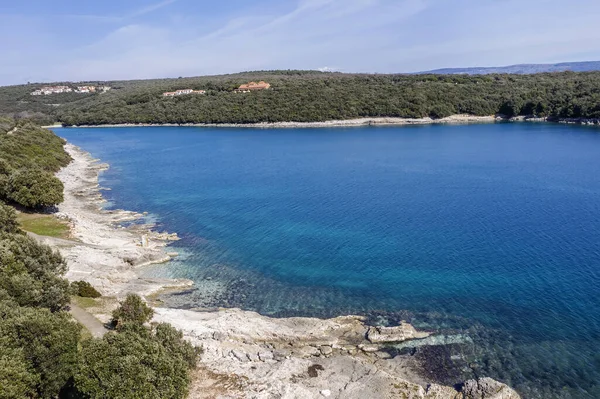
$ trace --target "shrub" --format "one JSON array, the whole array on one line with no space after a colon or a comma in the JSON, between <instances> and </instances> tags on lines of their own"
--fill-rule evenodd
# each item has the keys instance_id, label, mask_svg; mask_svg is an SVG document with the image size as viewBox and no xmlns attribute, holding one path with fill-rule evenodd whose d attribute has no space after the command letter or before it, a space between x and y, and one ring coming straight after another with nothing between
<instances>
[{"instance_id":1,"label":"shrub","mask_svg":"<svg viewBox=\"0 0 600 399\"><path fill-rule=\"evenodd\" d=\"M6 364L14 378L1 391L26 393L18 398L26 397L55 398L77 370L78 344L80 333L80 326L72 320L71 316L63 312L52 313L47 309L40 309L16 307L5 304L0 304L0 365ZM3 366L0 375L5 375L6 371ZM31 391L36 392L31 397L26 394ZM11 356L10 362L1 358Z\"/></svg>"},{"instance_id":2,"label":"shrub","mask_svg":"<svg viewBox=\"0 0 600 399\"><path fill-rule=\"evenodd\" d=\"M0 233L9 233L13 234L21 232L19 225L17 221L17 216L15 210L11 207L4 204L0 201Z\"/></svg>"},{"instance_id":3,"label":"shrub","mask_svg":"<svg viewBox=\"0 0 600 399\"><path fill-rule=\"evenodd\" d=\"M161 332L157 329L153 331L138 324L128 323L117 333L106 334L103 339L85 341L81 352L79 369L75 377L75 386L78 392L92 399L109 398L132 399L137 398L178 399L186 397L190 380L188 371L195 363L196 357L186 359L187 354L197 354L190 344L182 340L172 327L160 327Z\"/></svg>"},{"instance_id":4,"label":"shrub","mask_svg":"<svg viewBox=\"0 0 600 399\"><path fill-rule=\"evenodd\" d=\"M71 286L74 294L81 297L90 298L98 298L102 295L89 283L85 281L77 281L72 283L71 282Z\"/></svg>"},{"instance_id":5,"label":"shrub","mask_svg":"<svg viewBox=\"0 0 600 399\"><path fill-rule=\"evenodd\" d=\"M50 173L40 170L32 169L18 170L9 176L6 196L10 199L23 206L30 208L39 208L53 206L63 201L63 193L64 187L62 182Z\"/></svg>"},{"instance_id":6,"label":"shrub","mask_svg":"<svg viewBox=\"0 0 600 399\"><path fill-rule=\"evenodd\" d=\"M121 302L120 306L112 314L112 326L119 327L127 323L132 323L142 325L147 322L150 321L154 313L153 309L146 304L141 298L140 296L133 294L129 294L125 301Z\"/></svg>"},{"instance_id":7,"label":"shrub","mask_svg":"<svg viewBox=\"0 0 600 399\"><path fill-rule=\"evenodd\" d=\"M31 238L24 235L6 234L0 234L0 285L0 289L4 290L18 306L44 307L54 311L62 309L69 301L69 282L62 277L66 271L66 263L59 253L45 245L41 245Z\"/></svg>"}]
</instances>

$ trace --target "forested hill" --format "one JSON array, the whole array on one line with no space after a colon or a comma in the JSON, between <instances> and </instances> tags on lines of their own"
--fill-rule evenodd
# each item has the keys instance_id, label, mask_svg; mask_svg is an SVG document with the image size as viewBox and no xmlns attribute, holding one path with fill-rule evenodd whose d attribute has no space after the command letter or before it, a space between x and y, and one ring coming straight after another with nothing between
<instances>
[{"instance_id":1,"label":"forested hill","mask_svg":"<svg viewBox=\"0 0 600 399\"><path fill-rule=\"evenodd\" d=\"M508 116L531 115L564 118L600 118L600 72L570 72L527 75L385 75L326 73L311 71L266 71L217 76L171 79L107 82L101 82L112 87L109 92L92 94L67 93L44 96L33 96L29 93L43 85L37 84L4 87L0 88L0 113L26 117L34 116L42 123L57 121L67 125L86 125L128 123L244 123L294 121L304 122L367 117L443 117L455 114L489 115L500 114ZM233 91L242 83L263 80L271 84L271 89L248 93L237 93ZM200 94L165 97L161 93L186 88L197 90L206 90L206 94Z\"/></svg>"}]
</instances>

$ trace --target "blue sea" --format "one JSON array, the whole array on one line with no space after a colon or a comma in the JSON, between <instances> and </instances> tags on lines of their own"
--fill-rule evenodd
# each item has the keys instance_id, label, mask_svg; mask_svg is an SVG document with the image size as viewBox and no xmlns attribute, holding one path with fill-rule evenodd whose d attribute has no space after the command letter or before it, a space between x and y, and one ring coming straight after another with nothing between
<instances>
[{"instance_id":1,"label":"blue sea","mask_svg":"<svg viewBox=\"0 0 600 399\"><path fill-rule=\"evenodd\" d=\"M465 338L463 342L446 345L389 350L395 354L415 357L423 366L424 376L449 385L478 376L491 376L512 385L527 398L600 398L600 132L598 128L552 124L502 123L459 126L374 127L294 129L156 127L55 129L56 133L112 166L100 178L109 207L148 212L161 230L178 233L183 239L172 246L181 254L177 261L143 270L146 275L191 278L198 284L195 289L162 298L170 306L188 308L235 306L277 317L300 316L328 317L346 314L365 314L372 323L393 324L406 319L421 328Z\"/></svg>"}]
</instances>

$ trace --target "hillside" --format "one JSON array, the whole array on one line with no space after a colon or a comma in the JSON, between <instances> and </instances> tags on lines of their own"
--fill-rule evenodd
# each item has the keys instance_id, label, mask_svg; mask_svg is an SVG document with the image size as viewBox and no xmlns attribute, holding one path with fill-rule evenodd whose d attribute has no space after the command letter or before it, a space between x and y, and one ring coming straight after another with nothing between
<instances>
[{"instance_id":1,"label":"hillside","mask_svg":"<svg viewBox=\"0 0 600 399\"><path fill-rule=\"evenodd\" d=\"M34 117L41 123L57 121L66 125L88 125L130 123L244 123L293 121L308 122L373 117L400 117L417 118L430 116L436 118L457 114L487 115L500 114L508 116L523 115L563 118L600 118L600 72L569 72L528 75L385 75L326 73L311 71L265 71L228 75L170 79L102 82L113 87L109 92L89 94L67 93L31 97L30 92L41 87L41 83L0 88L0 113L21 117ZM247 93L234 92L242 83L263 80L271 84L271 89ZM187 88L197 90L205 90L207 94L199 94L164 97L162 93Z\"/></svg>"},{"instance_id":2,"label":"hillside","mask_svg":"<svg viewBox=\"0 0 600 399\"><path fill-rule=\"evenodd\" d=\"M552 64L521 64L499 67L478 67L456 68L446 68L433 70L424 72L420 72L420 74L463 74L474 75L497 74L531 74L569 71L576 72L583 72L600 71L600 61L588 61L586 62L571 62Z\"/></svg>"}]
</instances>

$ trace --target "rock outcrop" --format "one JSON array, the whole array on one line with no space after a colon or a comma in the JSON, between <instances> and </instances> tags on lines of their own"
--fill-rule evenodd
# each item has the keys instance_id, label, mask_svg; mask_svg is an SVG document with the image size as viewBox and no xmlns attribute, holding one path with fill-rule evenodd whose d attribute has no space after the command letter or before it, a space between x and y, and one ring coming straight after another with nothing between
<instances>
[{"instance_id":1,"label":"rock outcrop","mask_svg":"<svg viewBox=\"0 0 600 399\"><path fill-rule=\"evenodd\" d=\"M366 334L366 339L373 343L402 342L407 340L425 338L429 336L430 334L426 332L419 332L411 325L403 321L399 326L391 327L370 327Z\"/></svg>"},{"instance_id":2,"label":"rock outcrop","mask_svg":"<svg viewBox=\"0 0 600 399\"><path fill-rule=\"evenodd\" d=\"M520 399L520 395L511 388L504 384L489 378L482 378L478 380L470 380L465 383L462 389L462 394L464 399Z\"/></svg>"},{"instance_id":3,"label":"rock outcrop","mask_svg":"<svg viewBox=\"0 0 600 399\"><path fill-rule=\"evenodd\" d=\"M196 312L184 310L156 308L155 321L169 323L180 329L189 340L204 349L201 366L224 378L235 378L239 390L223 396L197 393L195 398L252 398L256 399L279 398L350 398L473 399L518 399L518 394L505 385L490 379L466 382L461 393L453 388L428 383L415 373L403 356L393 357L384 351L384 343L428 337L429 333L419 332L406 322L396 327L365 327L362 317L348 316L325 320L310 318L292 318L276 319L237 309L223 309L212 312ZM492 391L506 396L488 396Z\"/></svg>"}]
</instances>

